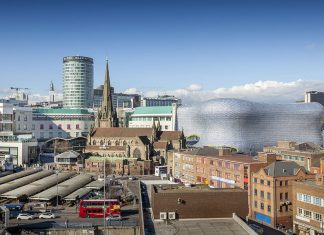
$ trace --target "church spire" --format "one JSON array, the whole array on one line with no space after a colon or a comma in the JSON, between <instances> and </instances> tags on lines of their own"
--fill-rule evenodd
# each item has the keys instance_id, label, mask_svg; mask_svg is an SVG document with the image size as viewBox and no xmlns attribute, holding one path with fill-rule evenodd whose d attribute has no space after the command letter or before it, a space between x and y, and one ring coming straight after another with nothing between
<instances>
[{"instance_id":1,"label":"church spire","mask_svg":"<svg viewBox=\"0 0 324 235\"><path fill-rule=\"evenodd\" d=\"M103 97L101 106L99 110L98 111L96 118L96 127L108 127L108 128L112 127L116 127L117 123L116 116L113 109L112 100L109 71L108 65L108 61L106 58L106 64L105 79L103 91Z\"/></svg>"}]
</instances>

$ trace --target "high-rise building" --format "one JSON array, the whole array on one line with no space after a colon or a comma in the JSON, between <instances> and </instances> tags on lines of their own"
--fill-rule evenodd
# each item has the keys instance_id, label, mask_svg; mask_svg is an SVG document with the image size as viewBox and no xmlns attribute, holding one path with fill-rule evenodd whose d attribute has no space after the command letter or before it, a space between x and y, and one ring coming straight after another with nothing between
<instances>
[{"instance_id":1,"label":"high-rise building","mask_svg":"<svg viewBox=\"0 0 324 235\"><path fill-rule=\"evenodd\" d=\"M51 81L50 85L49 96L49 102L50 104L55 102L55 96L54 85L52 81Z\"/></svg>"},{"instance_id":2,"label":"high-rise building","mask_svg":"<svg viewBox=\"0 0 324 235\"><path fill-rule=\"evenodd\" d=\"M68 56L63 58L63 104L65 108L87 108L92 107L93 99L93 59L88 57L78 56Z\"/></svg>"},{"instance_id":3,"label":"high-rise building","mask_svg":"<svg viewBox=\"0 0 324 235\"><path fill-rule=\"evenodd\" d=\"M172 106L172 104L177 104L177 106L180 106L181 104L181 99L178 98L174 96L163 95L165 96L151 97L142 97L141 100L141 106Z\"/></svg>"}]
</instances>

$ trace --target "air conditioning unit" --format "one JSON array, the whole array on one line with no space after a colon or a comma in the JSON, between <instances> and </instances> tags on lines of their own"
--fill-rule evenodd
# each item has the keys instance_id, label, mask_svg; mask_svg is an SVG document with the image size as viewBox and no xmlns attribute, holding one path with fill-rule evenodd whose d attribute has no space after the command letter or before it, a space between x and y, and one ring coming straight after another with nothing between
<instances>
[{"instance_id":1,"label":"air conditioning unit","mask_svg":"<svg viewBox=\"0 0 324 235\"><path fill-rule=\"evenodd\" d=\"M175 220L176 218L176 213L174 212L168 212L168 216L169 220Z\"/></svg>"},{"instance_id":2,"label":"air conditioning unit","mask_svg":"<svg viewBox=\"0 0 324 235\"><path fill-rule=\"evenodd\" d=\"M167 212L160 212L160 219L162 220L166 220L167 218Z\"/></svg>"}]
</instances>

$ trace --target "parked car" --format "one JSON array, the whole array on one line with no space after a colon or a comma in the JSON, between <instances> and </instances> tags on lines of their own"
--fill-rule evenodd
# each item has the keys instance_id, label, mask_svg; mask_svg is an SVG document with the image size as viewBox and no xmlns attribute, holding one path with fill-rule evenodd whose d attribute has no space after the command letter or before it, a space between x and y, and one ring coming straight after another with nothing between
<instances>
[{"instance_id":1,"label":"parked car","mask_svg":"<svg viewBox=\"0 0 324 235\"><path fill-rule=\"evenodd\" d=\"M250 224L249 227L253 229L257 234L262 235L263 235L264 231L263 228L255 224Z\"/></svg>"},{"instance_id":2,"label":"parked car","mask_svg":"<svg viewBox=\"0 0 324 235\"><path fill-rule=\"evenodd\" d=\"M111 215L106 218L106 220L110 220L108 221L115 220L122 220L122 219L121 215L115 214L113 215Z\"/></svg>"},{"instance_id":3,"label":"parked car","mask_svg":"<svg viewBox=\"0 0 324 235\"><path fill-rule=\"evenodd\" d=\"M40 219L54 219L55 218L55 214L48 212L46 213L41 213L39 216Z\"/></svg>"},{"instance_id":4,"label":"parked car","mask_svg":"<svg viewBox=\"0 0 324 235\"><path fill-rule=\"evenodd\" d=\"M30 220L34 219L34 216L30 214L26 213L21 213L17 216L17 220Z\"/></svg>"}]
</instances>

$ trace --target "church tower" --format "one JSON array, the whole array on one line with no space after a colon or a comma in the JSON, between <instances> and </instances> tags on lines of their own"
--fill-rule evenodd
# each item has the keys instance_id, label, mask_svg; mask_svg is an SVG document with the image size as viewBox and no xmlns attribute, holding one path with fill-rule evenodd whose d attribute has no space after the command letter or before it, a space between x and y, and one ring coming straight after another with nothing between
<instances>
[{"instance_id":1,"label":"church tower","mask_svg":"<svg viewBox=\"0 0 324 235\"><path fill-rule=\"evenodd\" d=\"M49 96L49 102L50 104L55 102L55 96L54 85L52 81L51 81L50 85Z\"/></svg>"},{"instance_id":2,"label":"church tower","mask_svg":"<svg viewBox=\"0 0 324 235\"><path fill-rule=\"evenodd\" d=\"M96 116L95 127L101 127L106 128L117 127L118 123L117 119L117 115L113 109L112 100L112 96L111 92L110 81L108 65L108 59L106 62L106 67L105 80L104 85L102 102L101 106L98 111Z\"/></svg>"}]
</instances>

